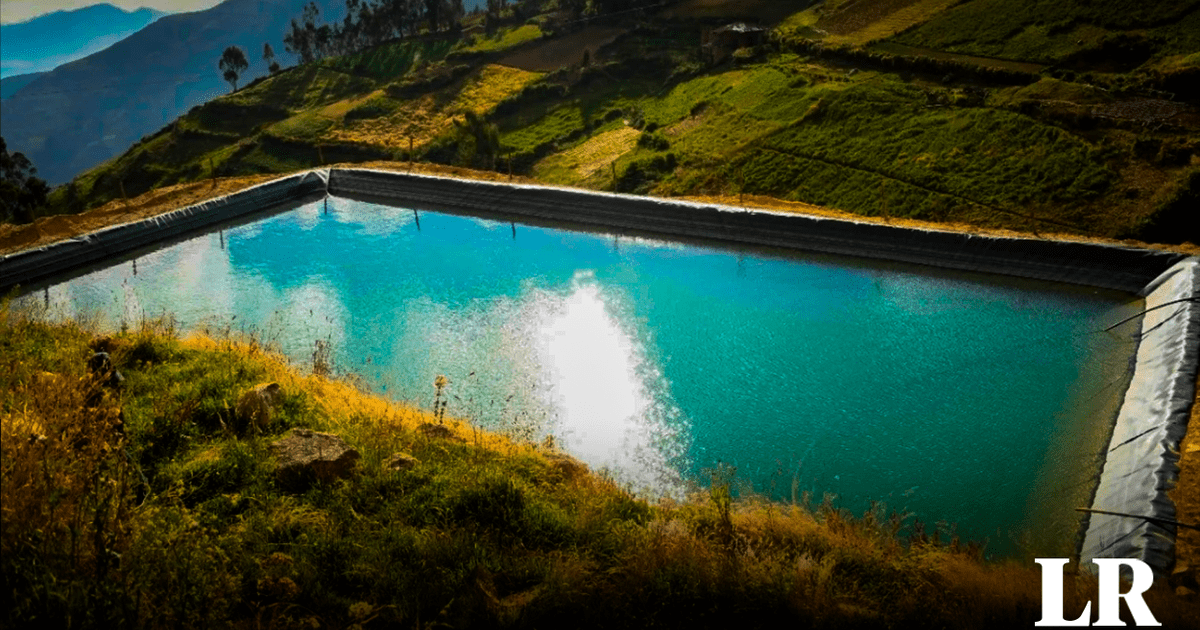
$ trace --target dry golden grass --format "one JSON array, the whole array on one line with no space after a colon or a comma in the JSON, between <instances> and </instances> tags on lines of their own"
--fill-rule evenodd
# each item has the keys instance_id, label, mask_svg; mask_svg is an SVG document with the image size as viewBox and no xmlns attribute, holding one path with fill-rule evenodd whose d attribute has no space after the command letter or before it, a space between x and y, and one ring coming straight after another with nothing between
<instances>
[{"instance_id":1,"label":"dry golden grass","mask_svg":"<svg viewBox=\"0 0 1200 630\"><path fill-rule=\"evenodd\" d=\"M868 24L850 36L850 43L863 44L889 37L911 27L929 20L935 15L959 3L960 0L917 0Z\"/></svg>"},{"instance_id":2,"label":"dry golden grass","mask_svg":"<svg viewBox=\"0 0 1200 630\"><path fill-rule=\"evenodd\" d=\"M467 109L481 115L492 110L497 104L539 78L543 74L496 65L486 65L465 80L457 94L450 101L440 95L428 94L404 101L396 112L382 118L357 120L342 124L324 132L323 137L331 140L370 144L403 151L419 150L452 126L453 120ZM321 111L339 111L343 114L367 99L363 98L350 102L339 102ZM383 92L376 91L366 98Z\"/></svg>"},{"instance_id":3,"label":"dry golden grass","mask_svg":"<svg viewBox=\"0 0 1200 630\"><path fill-rule=\"evenodd\" d=\"M24 249L42 246L111 226L143 219L225 195L284 176L279 173L249 176L224 178L175 185L150 191L132 199L112 201L102 206L77 215L58 215L40 218L29 224L0 223L0 255L7 255Z\"/></svg>"},{"instance_id":4,"label":"dry golden grass","mask_svg":"<svg viewBox=\"0 0 1200 630\"><path fill-rule=\"evenodd\" d=\"M883 39L925 21L956 4L960 0L860 0L852 3L838 3L838 7L826 3L824 11L816 24L816 28L826 31L830 42L863 45L876 40Z\"/></svg>"},{"instance_id":5,"label":"dry golden grass","mask_svg":"<svg viewBox=\"0 0 1200 630\"><path fill-rule=\"evenodd\" d=\"M630 127L621 127L595 136L569 150L550 156L536 164L534 168L534 177L541 177L556 169L569 171L580 181L586 180L594 175L606 176L606 169L622 155L635 147L639 131Z\"/></svg>"},{"instance_id":6,"label":"dry golden grass","mask_svg":"<svg viewBox=\"0 0 1200 630\"><path fill-rule=\"evenodd\" d=\"M1179 479L1176 485L1168 494L1176 506L1176 520L1187 523L1200 524L1200 397L1192 406L1189 424L1190 429L1180 444ZM1197 591L1200 581L1200 530L1178 528L1176 535L1176 569L1180 572L1173 578L1175 586L1185 586ZM1200 378L1195 385L1200 396Z\"/></svg>"},{"instance_id":7,"label":"dry golden grass","mask_svg":"<svg viewBox=\"0 0 1200 630\"><path fill-rule=\"evenodd\" d=\"M267 381L278 382L284 392L302 391L309 394L321 417L328 418L330 425L328 429L337 432L349 431L362 436L365 441L373 442L402 430L415 431L420 424L440 422L434 414L366 393L351 379L333 379L317 374L304 374L296 370L285 357L265 350L253 340L239 341L215 338L204 334L192 334L180 340L184 348L208 352L227 352L253 360L267 370ZM446 417L441 421L454 438L496 452L510 455L518 453L532 454L538 451L529 445L517 443L502 435L481 431L460 418ZM370 419L369 423L364 424L364 419ZM386 427L389 431L377 431Z\"/></svg>"},{"instance_id":8,"label":"dry golden grass","mask_svg":"<svg viewBox=\"0 0 1200 630\"><path fill-rule=\"evenodd\" d=\"M434 95L427 94L406 101L393 113L383 118L355 120L327 131L324 136L330 140L372 144L402 150L412 149L417 150L423 147L451 124L449 117L443 114L443 107Z\"/></svg>"},{"instance_id":9,"label":"dry golden grass","mask_svg":"<svg viewBox=\"0 0 1200 630\"><path fill-rule=\"evenodd\" d=\"M86 356L72 357L61 342L44 350L47 365L35 366L30 362L10 359L0 370L6 373L0 381L4 412L0 413L0 460L3 464L0 480L0 518L4 525L4 553L40 546L66 555L65 562L103 580L119 554L126 550L131 519L130 505L122 499L135 481L128 466L112 455L124 447L120 405L86 369ZM12 314L6 305L0 305L0 331L26 332L24 316ZM89 334L73 324L67 327L64 336L81 343Z\"/></svg>"},{"instance_id":10,"label":"dry golden grass","mask_svg":"<svg viewBox=\"0 0 1200 630\"><path fill-rule=\"evenodd\" d=\"M540 72L533 72L512 67L490 64L482 67L478 73L468 78L462 89L448 108L452 112L468 110L481 115L490 111L505 98L520 91L527 85L544 75Z\"/></svg>"}]
</instances>

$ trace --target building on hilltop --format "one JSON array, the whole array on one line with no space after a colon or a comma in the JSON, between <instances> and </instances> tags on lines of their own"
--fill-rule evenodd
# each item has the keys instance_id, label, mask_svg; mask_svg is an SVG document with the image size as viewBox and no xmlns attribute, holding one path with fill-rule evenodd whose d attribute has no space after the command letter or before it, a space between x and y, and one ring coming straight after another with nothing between
<instances>
[{"instance_id":1,"label":"building on hilltop","mask_svg":"<svg viewBox=\"0 0 1200 630\"><path fill-rule=\"evenodd\" d=\"M702 34L701 46L706 59L711 63L718 63L726 59L737 49L754 47L763 44L767 41L768 29L762 27L741 22L736 22L714 29L706 29Z\"/></svg>"}]
</instances>

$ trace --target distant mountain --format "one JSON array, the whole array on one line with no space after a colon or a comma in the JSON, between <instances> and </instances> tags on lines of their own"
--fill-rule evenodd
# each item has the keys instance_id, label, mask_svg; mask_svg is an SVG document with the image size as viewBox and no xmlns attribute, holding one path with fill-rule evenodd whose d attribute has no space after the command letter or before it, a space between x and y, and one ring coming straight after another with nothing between
<instances>
[{"instance_id":1,"label":"distant mountain","mask_svg":"<svg viewBox=\"0 0 1200 630\"><path fill-rule=\"evenodd\" d=\"M0 25L0 77L42 72L102 50L134 33L167 14L163 12L144 8L129 12L108 4L98 4L71 11L59 11L43 15L25 22Z\"/></svg>"},{"instance_id":2,"label":"distant mountain","mask_svg":"<svg viewBox=\"0 0 1200 630\"><path fill-rule=\"evenodd\" d=\"M38 73L24 74L11 76L0 79L0 101L7 98L28 84L45 74L43 71Z\"/></svg>"},{"instance_id":3,"label":"distant mountain","mask_svg":"<svg viewBox=\"0 0 1200 630\"><path fill-rule=\"evenodd\" d=\"M0 103L0 131L11 150L23 152L39 168L39 175L53 185L67 181L77 174L124 151L143 136L164 127L192 107L230 90L216 66L223 50L230 45L242 46L251 65L238 84L243 85L268 72L261 56L264 42L270 42L282 66L294 64L294 57L284 51L282 36L291 19L300 15L306 0L229 0L204 11L167 15L106 49L42 75ZM318 0L324 20L340 19L344 12L344 0Z\"/></svg>"}]
</instances>

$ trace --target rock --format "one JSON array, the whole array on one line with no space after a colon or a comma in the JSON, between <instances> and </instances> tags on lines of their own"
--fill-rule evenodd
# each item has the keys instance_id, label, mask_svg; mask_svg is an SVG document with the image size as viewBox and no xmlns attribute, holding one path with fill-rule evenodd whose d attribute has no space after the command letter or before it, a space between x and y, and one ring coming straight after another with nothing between
<instances>
[{"instance_id":1,"label":"rock","mask_svg":"<svg viewBox=\"0 0 1200 630\"><path fill-rule=\"evenodd\" d=\"M1175 594L1179 597L1186 600L1191 600L1196 598L1197 592L1191 589L1184 586L1178 586L1175 590Z\"/></svg>"},{"instance_id":2,"label":"rock","mask_svg":"<svg viewBox=\"0 0 1200 630\"><path fill-rule=\"evenodd\" d=\"M282 391L279 384L273 382L258 385L245 393L241 396L235 406L236 431L240 432L251 427L260 431L269 425L282 399Z\"/></svg>"},{"instance_id":3,"label":"rock","mask_svg":"<svg viewBox=\"0 0 1200 630\"><path fill-rule=\"evenodd\" d=\"M88 362L89 369L98 383L104 386L116 389L119 389L124 379L123 375L115 368L111 360L110 355L106 352L95 352Z\"/></svg>"},{"instance_id":4,"label":"rock","mask_svg":"<svg viewBox=\"0 0 1200 630\"><path fill-rule=\"evenodd\" d=\"M386 470L398 471L411 469L418 465L420 461L411 455L400 452L392 454L384 463L382 467Z\"/></svg>"},{"instance_id":5,"label":"rock","mask_svg":"<svg viewBox=\"0 0 1200 630\"><path fill-rule=\"evenodd\" d=\"M276 476L281 485L293 489L303 489L315 482L329 482L339 478L346 478L352 475L360 454L348 445L337 435L312 431L307 429L292 429L287 436L271 445L271 450L277 459Z\"/></svg>"},{"instance_id":6,"label":"rock","mask_svg":"<svg viewBox=\"0 0 1200 630\"><path fill-rule=\"evenodd\" d=\"M427 437L463 441L465 441L458 437L445 425L429 423L422 423L416 429Z\"/></svg>"}]
</instances>

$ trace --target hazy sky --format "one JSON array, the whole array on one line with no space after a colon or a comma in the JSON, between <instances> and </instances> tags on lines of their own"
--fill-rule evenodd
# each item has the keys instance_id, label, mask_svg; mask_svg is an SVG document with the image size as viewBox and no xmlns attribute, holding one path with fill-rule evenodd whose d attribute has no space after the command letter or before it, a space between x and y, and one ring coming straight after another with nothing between
<instances>
[{"instance_id":1,"label":"hazy sky","mask_svg":"<svg viewBox=\"0 0 1200 630\"><path fill-rule=\"evenodd\" d=\"M110 4L129 11L144 7L155 9L166 12L175 13L202 10L219 4L222 0L2 0L0 4L0 23L23 22L40 15L60 10L71 10L97 4Z\"/></svg>"}]
</instances>

